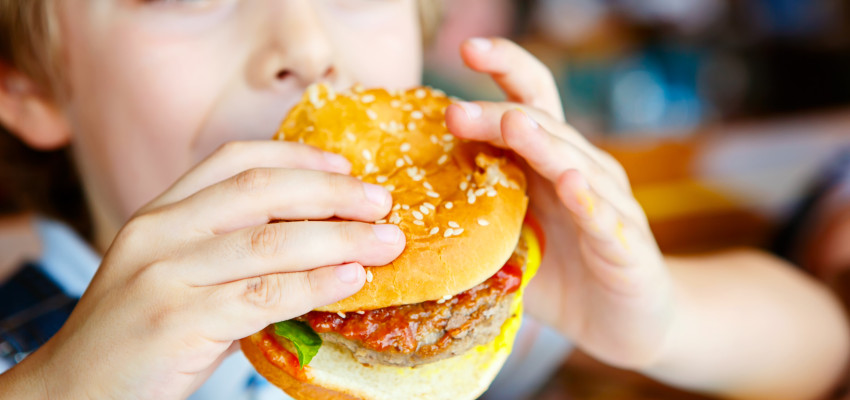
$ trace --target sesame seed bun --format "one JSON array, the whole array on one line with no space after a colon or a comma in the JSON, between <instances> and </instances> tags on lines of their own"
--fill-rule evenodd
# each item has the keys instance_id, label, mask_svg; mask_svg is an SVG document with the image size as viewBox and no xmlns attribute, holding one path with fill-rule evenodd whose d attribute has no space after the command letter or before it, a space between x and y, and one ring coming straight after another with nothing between
<instances>
[{"instance_id":1,"label":"sesame seed bun","mask_svg":"<svg viewBox=\"0 0 850 400\"><path fill-rule=\"evenodd\" d=\"M445 126L444 111L452 102L444 93L428 88L416 88L400 92L391 92L381 89L362 90L356 88L347 93L337 93L325 85L314 85L308 89L302 101L294 107L279 129L274 139L301 142L343 155L352 163L352 174L367 182L383 185L393 194L393 211L384 219L376 223L396 223L408 237L404 253L389 265L367 268L367 282L357 294L318 310L347 312L380 308L435 300L462 292L484 281L498 271L509 258L517 244L526 210L525 179L519 167L505 156L504 151L484 144L462 141L451 135Z\"/></svg>"}]
</instances>

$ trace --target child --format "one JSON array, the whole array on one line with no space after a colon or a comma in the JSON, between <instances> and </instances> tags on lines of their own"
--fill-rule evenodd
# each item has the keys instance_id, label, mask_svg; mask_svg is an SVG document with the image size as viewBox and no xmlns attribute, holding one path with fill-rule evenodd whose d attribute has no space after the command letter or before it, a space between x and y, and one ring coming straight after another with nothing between
<instances>
[{"instance_id":1,"label":"child","mask_svg":"<svg viewBox=\"0 0 850 400\"><path fill-rule=\"evenodd\" d=\"M392 201L386 190L350 178L347 160L297 144L265 141L288 109L311 82L326 81L341 89L354 83L398 89L418 85L421 66L421 34L414 0L304 0L100 1L0 0L0 40L5 50L0 77L0 122L33 148L50 149L70 145L92 215L92 242L103 257L97 272L68 320L52 339L0 377L0 386L10 398L184 398L201 385L233 349L234 341L277 321L287 319L356 292L364 283L363 265L385 265L403 250L405 238L395 226L369 224L387 214ZM748 251L693 259L667 259L660 255L620 166L565 124L554 82L544 66L515 44L499 39L471 39L460 52L471 69L491 75L507 94L508 103L460 103L447 109L447 127L458 136L509 148L527 161L532 212L542 221L549 250L528 299L529 312L555 327L597 358L685 387L736 397L801 398L817 396L833 385L848 355L848 333L842 312L828 292L773 258ZM346 219L340 222L315 222L333 215ZM268 226L270 220L292 221Z\"/></svg>"}]
</instances>

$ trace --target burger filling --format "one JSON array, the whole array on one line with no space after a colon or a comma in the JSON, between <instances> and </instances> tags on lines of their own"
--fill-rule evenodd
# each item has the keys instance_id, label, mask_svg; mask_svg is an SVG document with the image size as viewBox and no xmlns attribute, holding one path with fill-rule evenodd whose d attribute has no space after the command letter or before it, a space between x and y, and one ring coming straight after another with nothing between
<instances>
[{"instance_id":1,"label":"burger filling","mask_svg":"<svg viewBox=\"0 0 850 400\"><path fill-rule=\"evenodd\" d=\"M325 342L334 343L349 349L354 357L362 364L381 364L399 366L415 366L433 362L461 354L476 346L489 343L499 335L503 323L510 317L512 300L521 283L526 263L527 244L521 239L519 244L511 258L499 271L486 281L464 292L438 300L371 310L345 313L311 312L297 319L308 324Z\"/></svg>"}]
</instances>

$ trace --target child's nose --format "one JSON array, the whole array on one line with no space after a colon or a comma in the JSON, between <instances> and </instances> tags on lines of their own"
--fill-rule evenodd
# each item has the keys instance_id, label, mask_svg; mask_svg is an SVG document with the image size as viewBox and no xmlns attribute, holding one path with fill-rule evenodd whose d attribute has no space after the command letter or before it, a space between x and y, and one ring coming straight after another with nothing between
<instances>
[{"instance_id":1,"label":"child's nose","mask_svg":"<svg viewBox=\"0 0 850 400\"><path fill-rule=\"evenodd\" d=\"M269 16L272 20L269 31L271 43L260 57L262 80L273 86L278 85L289 79L296 79L300 85L306 86L320 80L329 78L334 72L332 43L325 28L319 19L310 0L278 2L282 10Z\"/></svg>"}]
</instances>

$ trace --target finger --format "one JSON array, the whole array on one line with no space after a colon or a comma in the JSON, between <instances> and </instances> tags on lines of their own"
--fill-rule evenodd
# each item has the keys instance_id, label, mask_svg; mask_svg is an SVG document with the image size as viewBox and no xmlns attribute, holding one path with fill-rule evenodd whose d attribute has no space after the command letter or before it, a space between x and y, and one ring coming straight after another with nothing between
<instances>
[{"instance_id":1,"label":"finger","mask_svg":"<svg viewBox=\"0 0 850 400\"><path fill-rule=\"evenodd\" d=\"M310 270L319 267L355 262L361 265L378 266L387 264L400 255L405 246L405 236L397 225L389 224L377 225L355 222L310 221L266 224L241 230L225 235L217 236L203 243L200 249L193 249L192 256L203 255L187 264L195 266L176 273L185 283L195 286L219 284L269 274Z\"/></svg>"},{"instance_id":2,"label":"finger","mask_svg":"<svg viewBox=\"0 0 850 400\"><path fill-rule=\"evenodd\" d=\"M335 216L343 219L372 222L386 216L390 209L392 201L390 193L381 186L362 182L350 176L319 171L288 169L269 169L262 168L248 170L224 181L204 189L184 200L168 207L174 210L193 210L192 214L171 212L184 225L203 232L224 233L279 220L327 219Z\"/></svg>"},{"instance_id":3,"label":"finger","mask_svg":"<svg viewBox=\"0 0 850 400\"><path fill-rule=\"evenodd\" d=\"M500 38L489 39L485 38L475 38L465 41L461 48L461 55L465 63L475 71L489 74L505 93L510 101L526 104L543 110L559 121L564 121L563 110L557 86L550 70L541 62L527 51L518 45L508 40Z\"/></svg>"},{"instance_id":4,"label":"finger","mask_svg":"<svg viewBox=\"0 0 850 400\"><path fill-rule=\"evenodd\" d=\"M304 272L272 274L233 282L223 285L210 288L206 301L201 302L198 313L209 317L199 322L206 336L216 340L236 340L250 335L273 323L294 318L321 306L333 303L356 293L365 284L365 271L361 265L354 263L338 266L326 267Z\"/></svg>"},{"instance_id":5,"label":"finger","mask_svg":"<svg viewBox=\"0 0 850 400\"><path fill-rule=\"evenodd\" d=\"M212 185L246 170L257 168L285 168L317 170L349 175L351 168L350 162L340 155L323 151L311 146L294 142L276 141L237 141L226 143L187 173L162 195L150 203L145 209L153 208L181 200L205 187Z\"/></svg>"},{"instance_id":6,"label":"finger","mask_svg":"<svg viewBox=\"0 0 850 400\"><path fill-rule=\"evenodd\" d=\"M571 212L574 221L581 231L584 244L589 251L588 256L596 260L600 265L617 266L626 266L634 263L639 241L635 237L636 223L621 213L608 202L598 196L590 187L587 182L579 172L575 170L565 171L559 179L556 185L557 194L567 209Z\"/></svg>"},{"instance_id":7,"label":"finger","mask_svg":"<svg viewBox=\"0 0 850 400\"><path fill-rule=\"evenodd\" d=\"M495 102L458 102L447 107L446 114L446 121L447 127L451 133L463 139L487 142L499 147L509 147L504 141L502 133L502 121L506 113L520 111L526 113L534 122L539 124L548 132L556 137L566 141L582 152L584 157L593 158L598 158L595 153L599 153L586 138L570 126L554 119L546 113L534 108L515 103Z\"/></svg>"},{"instance_id":8,"label":"finger","mask_svg":"<svg viewBox=\"0 0 850 400\"><path fill-rule=\"evenodd\" d=\"M583 149L574 143L553 135L522 110L512 110L504 114L501 125L503 140L509 148L526 160L533 169L552 182L556 182L565 171L575 169L591 179L590 186L604 198L613 204L616 209L632 218L637 218L644 213L634 201L628 180L623 169L615 160L601 157L606 154L593 148Z\"/></svg>"}]
</instances>

